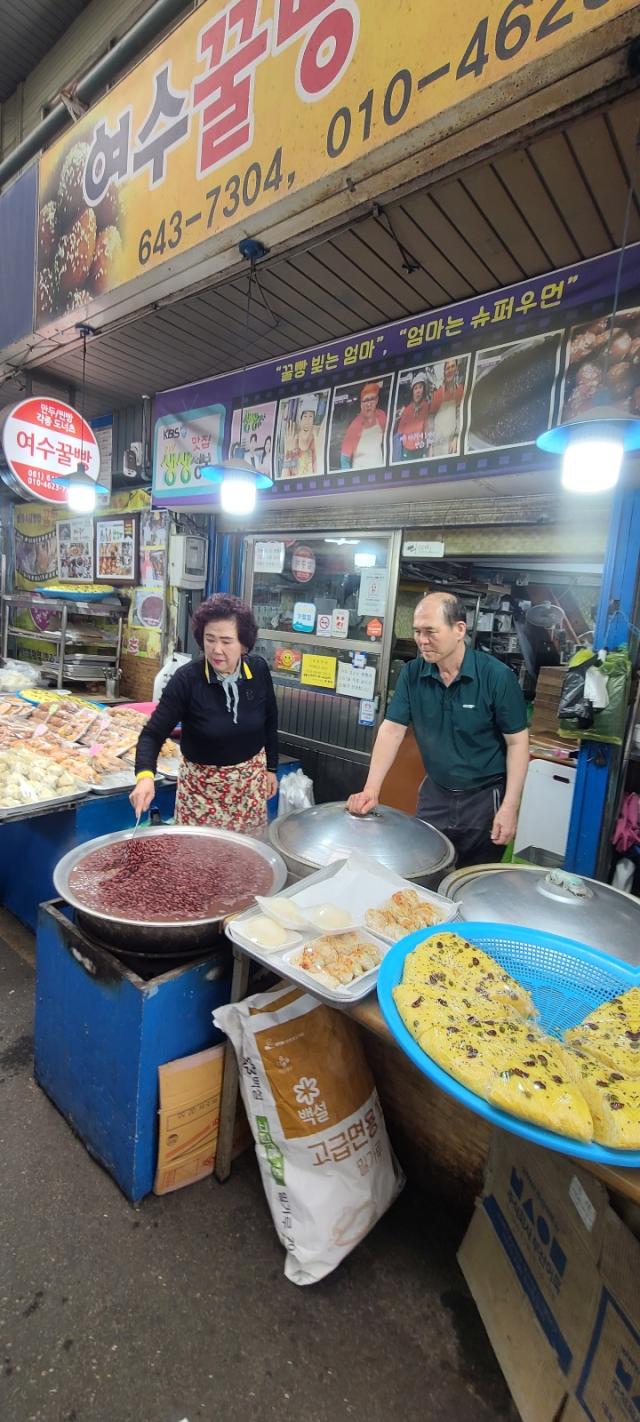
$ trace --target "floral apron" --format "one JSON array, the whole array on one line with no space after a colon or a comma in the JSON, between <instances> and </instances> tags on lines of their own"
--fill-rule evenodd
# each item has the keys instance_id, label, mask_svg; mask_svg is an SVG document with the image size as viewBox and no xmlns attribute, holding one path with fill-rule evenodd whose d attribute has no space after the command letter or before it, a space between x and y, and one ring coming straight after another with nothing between
<instances>
[{"instance_id":1,"label":"floral apron","mask_svg":"<svg viewBox=\"0 0 640 1422\"><path fill-rule=\"evenodd\" d=\"M264 828L267 818L267 778L266 755L263 749L248 761L230 766L201 765L183 760L179 775L176 799L176 823L183 825L211 826L248 834L259 832Z\"/></svg>"}]
</instances>

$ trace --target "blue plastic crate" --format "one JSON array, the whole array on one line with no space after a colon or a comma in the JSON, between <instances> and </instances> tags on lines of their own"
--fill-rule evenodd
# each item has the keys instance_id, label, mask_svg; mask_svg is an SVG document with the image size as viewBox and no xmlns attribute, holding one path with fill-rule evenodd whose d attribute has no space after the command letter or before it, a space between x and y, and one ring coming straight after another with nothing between
<instances>
[{"instance_id":1,"label":"blue plastic crate","mask_svg":"<svg viewBox=\"0 0 640 1422\"><path fill-rule=\"evenodd\" d=\"M542 1028L559 1038L607 1000L640 983L639 970L601 952L564 937L510 925L474 922L448 925L491 956L532 994ZM450 1076L427 1055L404 1025L393 1000L392 989L402 981L405 957L415 948L443 931L441 925L411 934L389 950L380 967L377 988L381 1011L393 1036L412 1062L429 1078L467 1107L501 1128L562 1153L595 1163L640 1168L640 1151L617 1150L594 1144L588 1145L554 1133L498 1110Z\"/></svg>"}]
</instances>

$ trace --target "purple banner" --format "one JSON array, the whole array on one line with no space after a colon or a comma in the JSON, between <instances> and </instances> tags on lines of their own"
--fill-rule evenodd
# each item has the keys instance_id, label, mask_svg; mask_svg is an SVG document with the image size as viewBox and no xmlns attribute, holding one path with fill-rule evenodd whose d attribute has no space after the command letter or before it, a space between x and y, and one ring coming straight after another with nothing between
<instances>
[{"instance_id":1,"label":"purple banner","mask_svg":"<svg viewBox=\"0 0 640 1422\"><path fill-rule=\"evenodd\" d=\"M274 479L273 489L260 497L273 499L424 485L437 481L518 472L540 467L546 458L535 447L536 436L554 423L583 414L594 401L602 381L618 253L612 253L461 303L387 325L227 375L161 393L155 400L153 495L158 505L211 503L200 475L200 466L235 453ZM625 253L619 307L611 344L609 383L617 401L633 413L640 413L640 243Z\"/></svg>"}]
</instances>

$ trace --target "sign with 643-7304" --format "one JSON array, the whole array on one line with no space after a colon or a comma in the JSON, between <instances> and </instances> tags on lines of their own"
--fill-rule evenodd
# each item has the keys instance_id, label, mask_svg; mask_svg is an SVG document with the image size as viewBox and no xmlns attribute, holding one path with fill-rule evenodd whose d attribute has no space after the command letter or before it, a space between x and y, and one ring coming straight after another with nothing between
<instances>
[{"instance_id":1,"label":"sign with 643-7304","mask_svg":"<svg viewBox=\"0 0 640 1422\"><path fill-rule=\"evenodd\" d=\"M243 222L250 216L337 174L340 187L354 161L456 106L469 97L635 7L635 0L446 0L266 0L206 0L41 159L38 261L38 325L85 306L91 300Z\"/></svg>"}]
</instances>

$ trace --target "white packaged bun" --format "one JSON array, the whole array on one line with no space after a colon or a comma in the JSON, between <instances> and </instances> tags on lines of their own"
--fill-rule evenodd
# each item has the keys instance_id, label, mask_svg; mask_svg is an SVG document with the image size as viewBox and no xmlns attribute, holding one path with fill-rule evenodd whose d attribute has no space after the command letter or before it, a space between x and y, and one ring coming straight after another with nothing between
<instances>
[{"instance_id":1,"label":"white packaged bun","mask_svg":"<svg viewBox=\"0 0 640 1422\"><path fill-rule=\"evenodd\" d=\"M354 917L346 908L330 903L324 903L306 908L306 915L309 922L321 931L335 933L350 930L354 925Z\"/></svg>"},{"instance_id":2,"label":"white packaged bun","mask_svg":"<svg viewBox=\"0 0 640 1422\"><path fill-rule=\"evenodd\" d=\"M242 934L257 946L267 951L281 950L290 947L299 942L299 936L284 928L274 920L263 914L260 914L242 921L241 928Z\"/></svg>"},{"instance_id":3,"label":"white packaged bun","mask_svg":"<svg viewBox=\"0 0 640 1422\"><path fill-rule=\"evenodd\" d=\"M266 897L257 896L256 901L263 913L284 927L293 930L299 930L308 927L308 919L300 910L293 900L282 896Z\"/></svg>"}]
</instances>

